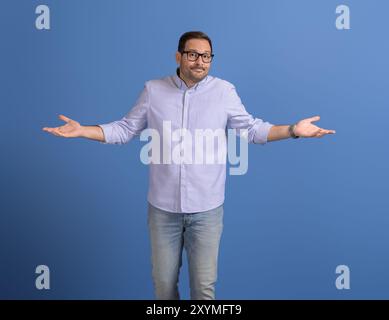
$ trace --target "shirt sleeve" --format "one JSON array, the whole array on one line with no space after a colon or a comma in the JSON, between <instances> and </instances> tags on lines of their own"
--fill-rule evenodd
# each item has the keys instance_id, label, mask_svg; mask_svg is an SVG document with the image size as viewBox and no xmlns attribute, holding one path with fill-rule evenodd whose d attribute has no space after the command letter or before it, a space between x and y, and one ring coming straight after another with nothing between
<instances>
[{"instance_id":1,"label":"shirt sleeve","mask_svg":"<svg viewBox=\"0 0 389 320\"><path fill-rule=\"evenodd\" d=\"M128 142L135 136L140 134L142 130L146 128L147 124L147 114L149 106L149 95L147 86L146 84L135 104L132 108L122 119L108 123L98 125L102 128L105 138L105 142L101 142L104 144L124 144Z\"/></svg>"},{"instance_id":2,"label":"shirt sleeve","mask_svg":"<svg viewBox=\"0 0 389 320\"><path fill-rule=\"evenodd\" d=\"M236 129L238 135L241 135L241 130L246 128L248 142L253 143L260 144L264 145L267 141L268 134L273 124L266 122L259 118L255 118L250 114L246 110L239 97L234 86L232 85L227 88L227 98L226 102L227 108L227 128Z\"/></svg>"}]
</instances>

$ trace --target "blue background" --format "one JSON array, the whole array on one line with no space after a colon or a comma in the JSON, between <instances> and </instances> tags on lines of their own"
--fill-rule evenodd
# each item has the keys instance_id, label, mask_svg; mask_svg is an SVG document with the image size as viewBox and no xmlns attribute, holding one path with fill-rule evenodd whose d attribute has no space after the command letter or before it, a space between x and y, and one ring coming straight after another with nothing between
<instances>
[{"instance_id":1,"label":"blue background","mask_svg":"<svg viewBox=\"0 0 389 320\"><path fill-rule=\"evenodd\" d=\"M227 180L224 229L220 250L219 271L216 295L218 299L312 299L389 298L388 215L388 75L388 1L311 1L307 0L285 1L175 1L107 1L8 1L0 3L1 68L0 75L1 136L0 299L150 299L154 297L151 277L150 248L146 221L147 167L140 162L139 153L143 144L137 138L125 146L113 146L83 139L62 139L41 131L41 127L61 125L56 116L61 113L84 124L106 123L121 118L131 107L146 81L174 73L176 66L174 58L179 36L187 30L202 30L209 34L214 43L215 58L211 74L234 83L248 111L258 117L276 124L286 124L320 114L319 126L336 130L337 134L317 139L284 140L270 143L265 146L249 145L249 172L243 176L229 176ZM36 30L35 7L46 3L51 9L51 30ZM336 290L335 267L344 263L351 269L351 290ZM341 4L350 5L352 30L337 30L335 8ZM35 289L35 266L48 265L51 272L51 290ZM187 265L185 261L180 275L180 289L183 299L189 299Z\"/></svg>"}]
</instances>

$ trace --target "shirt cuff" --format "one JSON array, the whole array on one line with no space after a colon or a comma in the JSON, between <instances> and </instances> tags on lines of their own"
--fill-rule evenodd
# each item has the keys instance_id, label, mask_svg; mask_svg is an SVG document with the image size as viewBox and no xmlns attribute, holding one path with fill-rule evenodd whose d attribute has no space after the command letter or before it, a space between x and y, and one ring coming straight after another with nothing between
<instances>
[{"instance_id":1,"label":"shirt cuff","mask_svg":"<svg viewBox=\"0 0 389 320\"><path fill-rule=\"evenodd\" d=\"M109 124L100 124L98 125L102 130L104 135L104 139L105 141L99 143L106 144L110 144L112 143L111 139L112 135L112 126Z\"/></svg>"},{"instance_id":2,"label":"shirt cuff","mask_svg":"<svg viewBox=\"0 0 389 320\"><path fill-rule=\"evenodd\" d=\"M256 144L261 144L263 145L267 143L267 139L270 129L270 128L274 125L268 122L263 122L259 124L258 125L255 131L255 133L253 138L253 142Z\"/></svg>"}]
</instances>

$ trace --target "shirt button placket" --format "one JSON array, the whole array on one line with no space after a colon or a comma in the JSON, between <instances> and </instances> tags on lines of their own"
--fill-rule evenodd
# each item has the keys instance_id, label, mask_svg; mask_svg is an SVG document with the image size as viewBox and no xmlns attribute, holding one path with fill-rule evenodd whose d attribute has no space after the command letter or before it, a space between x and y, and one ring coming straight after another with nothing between
<instances>
[{"instance_id":1,"label":"shirt button placket","mask_svg":"<svg viewBox=\"0 0 389 320\"><path fill-rule=\"evenodd\" d=\"M186 187L186 174L185 165L181 159L180 168L180 184L181 202L181 206L183 211L185 211L186 205L186 196L187 192ZM187 129L188 127L188 117L189 97L190 93L189 89L185 91L184 96L183 112L181 128L183 129ZM184 146L185 148L183 136L181 136L181 155L185 154L184 153Z\"/></svg>"}]
</instances>

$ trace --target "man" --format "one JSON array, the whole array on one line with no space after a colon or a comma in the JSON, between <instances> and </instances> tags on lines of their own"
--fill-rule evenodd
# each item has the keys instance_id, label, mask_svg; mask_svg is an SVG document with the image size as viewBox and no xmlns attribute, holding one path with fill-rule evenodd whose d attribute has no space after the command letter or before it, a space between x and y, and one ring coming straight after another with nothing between
<instances>
[{"instance_id":1,"label":"man","mask_svg":"<svg viewBox=\"0 0 389 320\"><path fill-rule=\"evenodd\" d=\"M198 129L228 129L246 130L248 142L263 144L267 142L294 137L321 137L336 131L319 128L311 122L319 120L319 116L301 120L292 125L274 125L257 118L253 118L245 109L233 85L228 82L208 75L213 57L212 43L209 37L201 32L187 32L181 36L176 54L176 61L179 66L175 75L158 80L148 81L135 105L121 120L95 126L82 126L77 122L62 115L58 117L67 124L54 128L42 129L60 137L82 137L110 144L124 144L147 128L155 129L162 134L164 130L164 122L168 121L173 129L187 130L192 133ZM215 285L217 277L217 264L219 244L223 226L223 209L226 168L225 164L206 164L168 163L150 163L148 223L150 235L152 256L152 272L156 299L179 299L178 280L183 248L187 251L190 280L191 299L215 299ZM163 136L163 145L170 144L169 137ZM217 147L209 151L217 154Z\"/></svg>"}]
</instances>

